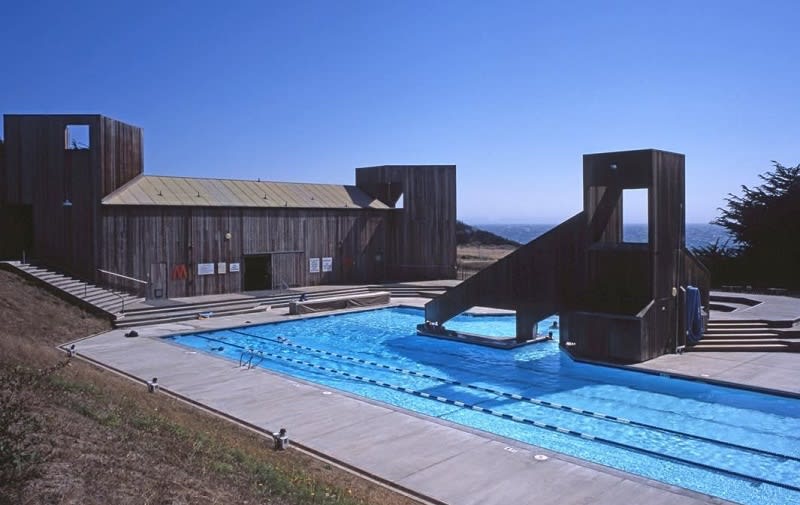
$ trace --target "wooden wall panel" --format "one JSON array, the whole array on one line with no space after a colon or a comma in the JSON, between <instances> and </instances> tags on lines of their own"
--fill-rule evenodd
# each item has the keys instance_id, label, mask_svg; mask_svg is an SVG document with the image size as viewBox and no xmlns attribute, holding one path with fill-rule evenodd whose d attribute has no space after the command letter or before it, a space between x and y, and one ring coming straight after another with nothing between
<instances>
[{"instance_id":1,"label":"wooden wall panel","mask_svg":"<svg viewBox=\"0 0 800 505\"><path fill-rule=\"evenodd\" d=\"M8 205L8 196L9 188L5 187L8 185L8 175L6 171L5 154L5 144L0 138L0 206Z\"/></svg>"},{"instance_id":2,"label":"wooden wall panel","mask_svg":"<svg viewBox=\"0 0 800 505\"><path fill-rule=\"evenodd\" d=\"M105 206L103 210L102 227L103 241L110 246L104 247L101 262L104 269L148 281L152 264L166 261L168 274L167 291L169 297L193 296L241 291L243 285L242 272L229 272L230 262L243 264L245 255L272 254L273 282L277 288L283 282L291 286L379 282L383 269L382 262L375 258L385 250L384 228L388 212L378 210L267 209L151 207ZM333 257L332 272L308 273L308 260L312 258ZM198 275L198 263L215 263L215 275ZM226 262L226 273L221 275L216 267L219 262ZM187 274L181 274L184 266Z\"/></svg>"},{"instance_id":3,"label":"wooden wall panel","mask_svg":"<svg viewBox=\"0 0 800 505\"><path fill-rule=\"evenodd\" d=\"M4 119L7 155L3 183L0 190L8 202L32 206L33 236L32 259L88 280L95 280L101 252L100 240L100 201L105 194L103 184L114 185L141 172L141 130L98 115L5 115ZM65 131L68 125L86 125L89 129L89 149L69 149L66 145ZM120 174L110 178L104 178L104 173ZM67 199L72 205L64 205Z\"/></svg>"},{"instance_id":4,"label":"wooden wall panel","mask_svg":"<svg viewBox=\"0 0 800 505\"><path fill-rule=\"evenodd\" d=\"M101 174L100 185L101 195L105 196L143 172L143 147L142 132L140 128L105 117L101 117L99 121L100 135L100 140L102 144Z\"/></svg>"},{"instance_id":5,"label":"wooden wall panel","mask_svg":"<svg viewBox=\"0 0 800 505\"><path fill-rule=\"evenodd\" d=\"M388 276L397 280L433 278L454 278L456 274L455 222L456 218L456 167L452 165L431 166L384 166L359 168L356 172L356 182L358 187L378 198L388 205L393 206L398 195L402 194L404 208L394 210L387 242L386 265Z\"/></svg>"}]
</instances>

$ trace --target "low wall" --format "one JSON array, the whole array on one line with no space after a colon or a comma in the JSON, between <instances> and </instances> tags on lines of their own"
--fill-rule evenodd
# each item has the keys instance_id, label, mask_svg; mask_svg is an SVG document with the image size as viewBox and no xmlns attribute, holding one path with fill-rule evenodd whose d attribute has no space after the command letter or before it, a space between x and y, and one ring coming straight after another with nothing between
<instances>
[{"instance_id":1,"label":"low wall","mask_svg":"<svg viewBox=\"0 0 800 505\"><path fill-rule=\"evenodd\" d=\"M378 292L337 297L329 297L302 301L290 302L289 307L289 311L290 315L306 314L340 309L389 304L391 296L389 292L383 291Z\"/></svg>"}]
</instances>

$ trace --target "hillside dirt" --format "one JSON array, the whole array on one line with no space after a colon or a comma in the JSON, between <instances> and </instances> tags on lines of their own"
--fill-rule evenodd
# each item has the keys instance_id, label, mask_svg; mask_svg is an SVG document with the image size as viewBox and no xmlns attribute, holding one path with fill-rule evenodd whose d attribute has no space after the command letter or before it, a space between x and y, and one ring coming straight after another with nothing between
<instances>
[{"instance_id":1,"label":"hillside dirt","mask_svg":"<svg viewBox=\"0 0 800 505\"><path fill-rule=\"evenodd\" d=\"M409 505L417 502L295 450L272 452L270 440L162 394L148 394L143 386L77 359L68 359L55 345L109 329L110 323L69 304L11 272L0 270L0 504L300 504L364 504Z\"/></svg>"},{"instance_id":2,"label":"hillside dirt","mask_svg":"<svg viewBox=\"0 0 800 505\"><path fill-rule=\"evenodd\" d=\"M517 246L458 245L457 250L458 279L464 279L470 276L492 264L499 259L516 250Z\"/></svg>"}]
</instances>

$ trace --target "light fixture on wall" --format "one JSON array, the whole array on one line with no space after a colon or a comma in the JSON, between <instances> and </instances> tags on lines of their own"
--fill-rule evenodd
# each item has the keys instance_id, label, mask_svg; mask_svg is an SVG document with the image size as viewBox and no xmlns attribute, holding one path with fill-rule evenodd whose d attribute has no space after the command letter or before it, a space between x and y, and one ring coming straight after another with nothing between
<instances>
[{"instance_id":1,"label":"light fixture on wall","mask_svg":"<svg viewBox=\"0 0 800 505\"><path fill-rule=\"evenodd\" d=\"M63 207L70 207L73 205L71 201L68 198L64 200L62 204Z\"/></svg>"},{"instance_id":2,"label":"light fixture on wall","mask_svg":"<svg viewBox=\"0 0 800 505\"><path fill-rule=\"evenodd\" d=\"M232 238L232 234L230 232L226 232L224 236L225 240L230 240Z\"/></svg>"}]
</instances>

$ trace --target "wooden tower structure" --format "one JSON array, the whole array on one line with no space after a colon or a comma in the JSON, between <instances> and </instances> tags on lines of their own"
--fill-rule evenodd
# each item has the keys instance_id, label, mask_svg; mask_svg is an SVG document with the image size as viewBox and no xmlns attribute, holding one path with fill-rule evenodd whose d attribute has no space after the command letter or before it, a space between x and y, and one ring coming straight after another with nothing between
<instances>
[{"instance_id":1,"label":"wooden tower structure","mask_svg":"<svg viewBox=\"0 0 800 505\"><path fill-rule=\"evenodd\" d=\"M517 318L517 339L524 342L535 336L537 322L558 312L561 322L561 345L574 356L594 360L616 362L640 362L677 349L685 340L685 289L691 285L701 288L702 306L708 307L709 278L707 269L685 248L684 186L685 162L683 154L649 149L584 155L583 160L584 210L426 305L426 320L441 325L454 316L473 306L486 306L515 310ZM623 190L646 189L648 193L648 240L645 244L623 242Z\"/></svg>"}]
</instances>

